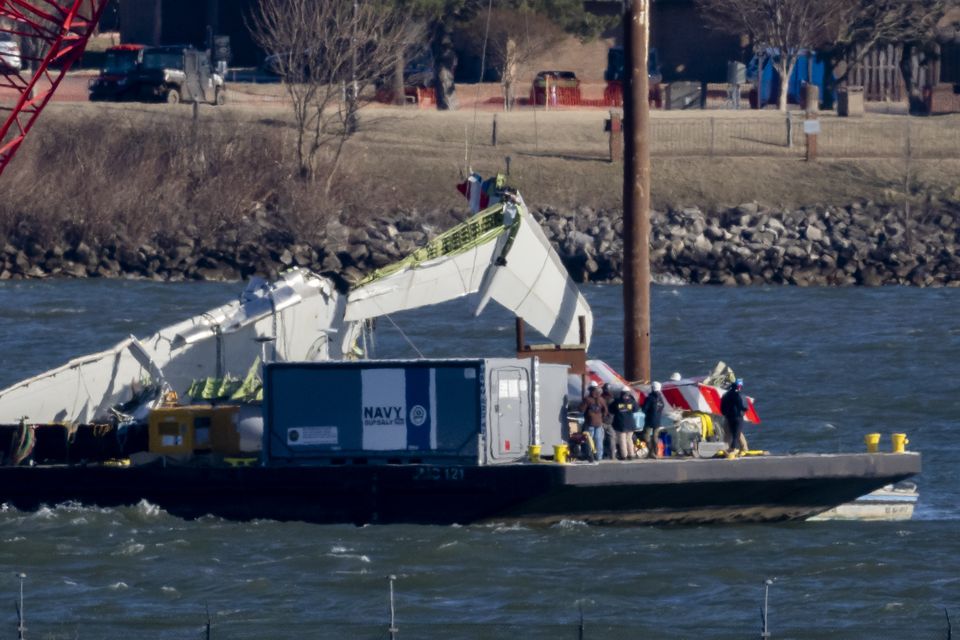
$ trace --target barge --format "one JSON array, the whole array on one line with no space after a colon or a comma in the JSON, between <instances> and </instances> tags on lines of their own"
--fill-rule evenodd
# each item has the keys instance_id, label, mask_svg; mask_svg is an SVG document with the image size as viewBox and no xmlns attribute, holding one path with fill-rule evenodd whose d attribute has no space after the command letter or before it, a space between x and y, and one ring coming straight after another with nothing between
<instances>
[{"instance_id":1,"label":"barge","mask_svg":"<svg viewBox=\"0 0 960 640\"><path fill-rule=\"evenodd\" d=\"M572 520L595 524L697 524L802 520L920 471L920 455L883 453L775 456L730 460L687 459L590 464L520 463L502 465L378 464L366 459L343 459L313 466L190 467L161 463L125 468L98 465L0 468L0 501L24 511L69 502L102 507L133 505L145 500L178 517L194 518L211 515L233 520L267 519L330 523L377 524L402 523L435 524L510 522L548 524Z\"/></svg>"},{"instance_id":2,"label":"barge","mask_svg":"<svg viewBox=\"0 0 960 640\"><path fill-rule=\"evenodd\" d=\"M560 453L571 432L566 407L578 399L589 373L586 356L592 322L589 307L518 195L505 192L501 200L397 263L381 269L345 293L325 277L297 268L273 283L252 282L237 300L139 339L135 337L0 390L0 454L0 502L25 510L68 502L107 507L150 502L177 516L291 520L325 523L472 523L496 521L680 524L801 520L920 473L921 459L916 453L770 456L734 459L679 459L565 464ZM518 341L516 358L391 361L366 359L365 339L372 318L456 298L476 300L476 314L492 299L517 315ZM523 338L524 320L551 344L530 347ZM169 406L174 398L192 398L203 405ZM690 383L696 397L702 385Z\"/></svg>"}]
</instances>

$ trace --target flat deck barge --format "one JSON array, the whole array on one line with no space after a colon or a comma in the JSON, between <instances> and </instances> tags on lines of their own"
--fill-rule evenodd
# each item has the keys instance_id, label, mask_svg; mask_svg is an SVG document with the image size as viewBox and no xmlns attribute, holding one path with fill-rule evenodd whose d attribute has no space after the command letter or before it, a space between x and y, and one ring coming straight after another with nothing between
<instances>
[{"instance_id":1,"label":"flat deck barge","mask_svg":"<svg viewBox=\"0 0 960 640\"><path fill-rule=\"evenodd\" d=\"M801 520L921 472L920 454L808 454L720 459L677 459L559 464L551 462L492 465L378 464L349 459L340 464L235 467L221 466L177 466L161 463L133 467L85 466L0 467L0 502L25 510L69 502L102 507L133 505L145 500L176 516L191 518L211 515L233 520L267 519L330 523L373 523L464 524L494 522L553 523L568 519L597 524L688 524Z\"/></svg>"}]
</instances>

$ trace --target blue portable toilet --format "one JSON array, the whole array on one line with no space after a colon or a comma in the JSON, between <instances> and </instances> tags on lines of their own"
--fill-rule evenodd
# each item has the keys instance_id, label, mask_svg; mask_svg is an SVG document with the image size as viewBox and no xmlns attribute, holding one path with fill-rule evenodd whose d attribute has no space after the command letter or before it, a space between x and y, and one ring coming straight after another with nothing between
<instances>
[{"instance_id":1,"label":"blue portable toilet","mask_svg":"<svg viewBox=\"0 0 960 640\"><path fill-rule=\"evenodd\" d=\"M815 51L803 50L799 56L788 81L787 96L788 103L801 104L801 91L804 83L811 83L818 86L822 102L826 92L826 65L818 59ZM762 78L762 94L758 96L759 104L763 106L769 104L777 104L780 92L781 80L773 65L774 59L779 56L779 50L775 48L768 48L764 54L764 62L760 77ZM754 55L747 67L747 77L750 82L757 83L759 57ZM808 67L813 67L810 75Z\"/></svg>"}]
</instances>

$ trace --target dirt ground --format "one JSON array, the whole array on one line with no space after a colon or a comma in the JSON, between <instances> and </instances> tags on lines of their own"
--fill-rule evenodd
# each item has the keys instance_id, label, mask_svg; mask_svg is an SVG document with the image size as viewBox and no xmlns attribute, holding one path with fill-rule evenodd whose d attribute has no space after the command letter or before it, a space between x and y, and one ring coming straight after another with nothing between
<instances>
[{"instance_id":1,"label":"dirt ground","mask_svg":"<svg viewBox=\"0 0 960 640\"><path fill-rule=\"evenodd\" d=\"M921 118L872 113L861 119L843 119L824 113L820 147L824 156L816 162L803 161L802 126L799 116L793 124L795 146L786 147L786 118L776 111L654 111L651 117L652 163L652 198L655 207L694 205L715 208L751 201L772 205L845 204L862 199L883 200L902 187L908 165L917 186L934 191L953 190L960 167L960 116ZM369 184L368 201L377 209L391 204L421 208L462 208L462 199L453 187L470 168L486 176L509 167L511 182L520 188L531 205L567 207L618 207L621 200L622 166L609 161L609 139L603 128L609 109L495 111L469 107L453 112L373 104L362 111L359 133L348 143L344 169ZM262 127L277 130L293 144L295 130L279 84L232 84L226 107L201 106L199 113L203 126ZM88 78L71 77L41 120L75 118L111 118L128 126L148 126L153 119L191 118L189 106L68 102L79 98ZM257 163L269 158L250 158Z\"/></svg>"}]
</instances>

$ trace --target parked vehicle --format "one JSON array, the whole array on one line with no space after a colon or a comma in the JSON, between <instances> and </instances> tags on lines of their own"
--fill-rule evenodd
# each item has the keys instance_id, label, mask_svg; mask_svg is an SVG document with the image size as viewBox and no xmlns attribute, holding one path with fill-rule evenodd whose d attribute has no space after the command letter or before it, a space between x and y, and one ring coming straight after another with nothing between
<instances>
[{"instance_id":1,"label":"parked vehicle","mask_svg":"<svg viewBox=\"0 0 960 640\"><path fill-rule=\"evenodd\" d=\"M403 69L404 98L407 103L416 103L426 90L431 96L435 72L432 54L427 51L412 58ZM394 101L394 79L393 74L386 74L376 80L376 99L381 102L389 103Z\"/></svg>"},{"instance_id":2,"label":"parked vehicle","mask_svg":"<svg viewBox=\"0 0 960 640\"><path fill-rule=\"evenodd\" d=\"M606 82L615 82L622 83L625 77L625 52L623 47L609 47L607 67L604 74L604 78ZM648 80L650 85L659 84L662 80L662 74L659 59L658 52L656 48L651 47L648 52Z\"/></svg>"},{"instance_id":3,"label":"parked vehicle","mask_svg":"<svg viewBox=\"0 0 960 640\"><path fill-rule=\"evenodd\" d=\"M551 71L541 71L537 73L532 84L530 95L530 103L536 105L576 105L581 103L581 96L580 81L572 71Z\"/></svg>"},{"instance_id":4,"label":"parked vehicle","mask_svg":"<svg viewBox=\"0 0 960 640\"><path fill-rule=\"evenodd\" d=\"M623 47L609 47L607 67L604 73L604 78L607 83L604 92L604 102L610 106L621 106L623 102L623 81L626 76L625 59L625 52ZM662 106L662 97L661 84L663 79L657 49L651 47L648 52L648 102L658 108Z\"/></svg>"},{"instance_id":5,"label":"parked vehicle","mask_svg":"<svg viewBox=\"0 0 960 640\"><path fill-rule=\"evenodd\" d=\"M139 44L123 44L107 48L104 65L98 76L89 83L89 100L94 101L119 101L137 98L139 91L139 86L137 82L137 75L144 53L147 49L145 45Z\"/></svg>"},{"instance_id":6,"label":"parked vehicle","mask_svg":"<svg viewBox=\"0 0 960 640\"><path fill-rule=\"evenodd\" d=\"M429 50L425 50L418 55L412 57L405 66L403 74L405 86L409 88L425 88L433 85L435 71L433 55Z\"/></svg>"},{"instance_id":7,"label":"parked vehicle","mask_svg":"<svg viewBox=\"0 0 960 640\"><path fill-rule=\"evenodd\" d=\"M164 101L171 105L183 102L203 102L218 105L224 104L226 100L226 88L223 76L213 70L209 51L201 51L189 46L165 46L146 49L136 77L140 99Z\"/></svg>"},{"instance_id":8,"label":"parked vehicle","mask_svg":"<svg viewBox=\"0 0 960 640\"><path fill-rule=\"evenodd\" d=\"M17 41L10 33L0 32L0 72L7 73L19 73L22 68L22 60L20 47Z\"/></svg>"}]
</instances>

